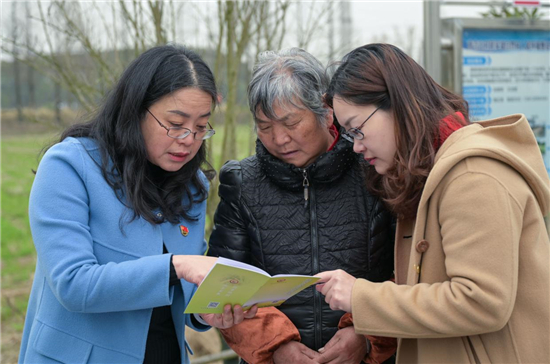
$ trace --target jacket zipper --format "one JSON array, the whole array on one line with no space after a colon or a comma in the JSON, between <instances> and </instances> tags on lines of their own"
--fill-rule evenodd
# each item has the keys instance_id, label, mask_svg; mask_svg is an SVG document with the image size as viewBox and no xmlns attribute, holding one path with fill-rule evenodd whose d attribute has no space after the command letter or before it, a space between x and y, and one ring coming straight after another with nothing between
<instances>
[{"instance_id":1,"label":"jacket zipper","mask_svg":"<svg viewBox=\"0 0 550 364\"><path fill-rule=\"evenodd\" d=\"M307 175L307 171L305 168L302 170L303 176L304 198L305 202L304 207L307 208L309 197L309 181Z\"/></svg>"},{"instance_id":2,"label":"jacket zipper","mask_svg":"<svg viewBox=\"0 0 550 364\"><path fill-rule=\"evenodd\" d=\"M313 274L319 273L319 257L318 234L316 207L316 202L314 190L310 185L306 169L302 169L303 177L304 197L305 203L304 207L307 208L309 202L311 231L312 257L312 264ZM314 295L313 299L314 303L314 336L315 346L317 349L322 347L322 332L321 328L322 316L322 296L318 291L314 290Z\"/></svg>"}]
</instances>

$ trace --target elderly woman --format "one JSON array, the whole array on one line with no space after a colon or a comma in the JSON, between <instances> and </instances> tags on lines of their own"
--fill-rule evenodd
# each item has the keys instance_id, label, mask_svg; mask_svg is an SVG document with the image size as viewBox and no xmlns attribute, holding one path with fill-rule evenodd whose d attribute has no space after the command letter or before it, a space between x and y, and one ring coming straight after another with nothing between
<instances>
[{"instance_id":1,"label":"elderly woman","mask_svg":"<svg viewBox=\"0 0 550 364\"><path fill-rule=\"evenodd\" d=\"M226 257L255 265L271 274L297 274L312 275L325 270L342 269L356 276L378 283L390 279L393 271L393 249L392 216L385 210L381 201L366 191L361 165L362 161L353 151L351 142L341 137L341 130L333 118L333 110L324 104L323 97L329 82L322 65L311 55L301 49L293 48L285 51L261 53L248 88L249 105L256 124L258 138L255 155L240 161L229 161L220 171L220 202L215 217L215 227L209 242L209 255ZM332 311L319 293L309 287L277 308L260 309L256 317L222 332L229 345L245 360L252 363L307 363L311 362L352 363L384 361L394 353L394 339L368 338L355 334L350 316L341 311Z\"/></svg>"}]
</instances>

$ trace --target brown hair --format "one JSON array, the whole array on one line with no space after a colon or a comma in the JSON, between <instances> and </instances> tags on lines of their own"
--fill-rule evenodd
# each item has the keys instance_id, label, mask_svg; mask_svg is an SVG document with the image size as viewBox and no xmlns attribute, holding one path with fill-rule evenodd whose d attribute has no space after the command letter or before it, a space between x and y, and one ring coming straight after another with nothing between
<instances>
[{"instance_id":1,"label":"brown hair","mask_svg":"<svg viewBox=\"0 0 550 364\"><path fill-rule=\"evenodd\" d=\"M420 65L395 46L387 44L369 44L356 49L346 55L332 78L325 100L331 107L334 96L354 105L373 105L391 113L395 120L395 130L397 150L394 165L384 175L380 175L371 167L367 167L367 186L373 192L381 195L391 210L400 218L413 218L416 214L419 201L427 178L433 166L438 141L440 137L441 119L460 111L465 118L454 117L457 123L464 125L469 124L468 107L463 98L445 89L435 82Z\"/></svg>"}]
</instances>

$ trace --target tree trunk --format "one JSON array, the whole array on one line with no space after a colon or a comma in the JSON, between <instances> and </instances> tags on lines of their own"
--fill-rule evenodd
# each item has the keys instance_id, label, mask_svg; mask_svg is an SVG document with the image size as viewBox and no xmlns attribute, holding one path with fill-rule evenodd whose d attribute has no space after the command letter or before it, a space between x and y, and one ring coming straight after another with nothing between
<instances>
[{"instance_id":1,"label":"tree trunk","mask_svg":"<svg viewBox=\"0 0 550 364\"><path fill-rule=\"evenodd\" d=\"M33 109L36 107L35 94L35 87L34 68L27 66L27 75L28 97L28 106ZM30 50L32 46L32 32L31 34L32 27L31 18L31 14L28 1L25 3L26 23L26 32L27 62L31 56Z\"/></svg>"},{"instance_id":2,"label":"tree trunk","mask_svg":"<svg viewBox=\"0 0 550 364\"><path fill-rule=\"evenodd\" d=\"M19 122L23 121L22 103L21 90L21 74L20 61L18 60L19 52L17 47L15 44L19 37L18 31L17 8L16 10L17 3L13 1L11 11L12 9L12 17L11 32L12 37L15 41L12 50L14 58L13 62L14 80L15 106L16 105L18 120Z\"/></svg>"},{"instance_id":3,"label":"tree trunk","mask_svg":"<svg viewBox=\"0 0 550 364\"><path fill-rule=\"evenodd\" d=\"M18 59L14 59L13 63L14 71L14 83L15 101L17 112L18 122L23 122L22 100L21 93L21 78L20 76L21 72L20 67L20 63Z\"/></svg>"},{"instance_id":4,"label":"tree trunk","mask_svg":"<svg viewBox=\"0 0 550 364\"><path fill-rule=\"evenodd\" d=\"M237 82L239 62L236 58L235 51L235 4L232 0L225 3L226 9L226 20L227 28L226 47L227 53L226 57L227 87L227 95L224 128L224 137L222 147L222 155L217 167L218 171L225 161L236 158L235 147L235 107L237 91Z\"/></svg>"},{"instance_id":5,"label":"tree trunk","mask_svg":"<svg viewBox=\"0 0 550 364\"><path fill-rule=\"evenodd\" d=\"M161 45L166 44L166 40L165 31L163 27L163 2L157 1L155 2L150 2L150 8L152 13L152 17L153 23L155 30L155 37L156 45Z\"/></svg>"},{"instance_id":6,"label":"tree trunk","mask_svg":"<svg viewBox=\"0 0 550 364\"><path fill-rule=\"evenodd\" d=\"M215 80L219 81L221 78L221 68L223 55L221 51L225 33L225 18L227 14L224 9L224 2L217 0L218 24L218 37L216 47L216 58L214 68L214 74ZM209 196L207 202L207 220L205 228L205 236L209 237L214 225L213 219L215 211L219 202L218 190L219 186L219 176L218 176L212 180L210 184ZM213 160L213 138L207 140L208 150L210 154L213 167L219 172L221 164L221 162ZM225 135L222 141L222 146L225 142ZM220 159L223 159L223 145L222 148L222 154ZM214 125L215 128L219 126Z\"/></svg>"},{"instance_id":7,"label":"tree trunk","mask_svg":"<svg viewBox=\"0 0 550 364\"><path fill-rule=\"evenodd\" d=\"M55 110L56 122L61 125L62 124L61 111L61 106L62 102L61 97L61 86L58 82L54 82L54 97L55 95L54 106Z\"/></svg>"},{"instance_id":8,"label":"tree trunk","mask_svg":"<svg viewBox=\"0 0 550 364\"><path fill-rule=\"evenodd\" d=\"M29 98L28 101L28 106L33 109L36 107L35 94L35 84L34 69L31 67L27 67L27 72L28 70L27 76L28 80L27 81Z\"/></svg>"}]
</instances>

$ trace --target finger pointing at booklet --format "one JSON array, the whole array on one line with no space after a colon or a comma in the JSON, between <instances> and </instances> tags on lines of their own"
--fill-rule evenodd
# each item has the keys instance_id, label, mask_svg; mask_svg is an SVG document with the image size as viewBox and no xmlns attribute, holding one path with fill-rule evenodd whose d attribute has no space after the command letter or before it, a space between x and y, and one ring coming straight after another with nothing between
<instances>
[{"instance_id":1,"label":"finger pointing at booklet","mask_svg":"<svg viewBox=\"0 0 550 364\"><path fill-rule=\"evenodd\" d=\"M177 275L179 279L183 279L196 285L200 285L218 260L217 258L197 255L174 255L172 261ZM256 304L245 311L241 305L237 305L225 304L221 313L203 314L200 315L205 322L211 326L222 329L230 328L234 325L241 323L245 319L255 317L257 310Z\"/></svg>"},{"instance_id":2,"label":"finger pointing at booklet","mask_svg":"<svg viewBox=\"0 0 550 364\"><path fill-rule=\"evenodd\" d=\"M172 262L176 271L178 278L199 285L203 280L217 260L217 258L198 255L174 255Z\"/></svg>"},{"instance_id":3,"label":"finger pointing at booklet","mask_svg":"<svg viewBox=\"0 0 550 364\"><path fill-rule=\"evenodd\" d=\"M325 297L325 301L329 304L331 309L336 310L342 310L347 312L351 312L352 287L357 279L340 269L338 270L322 272L315 275L315 277L321 278L317 283L316 287L317 291L321 292Z\"/></svg>"}]
</instances>

